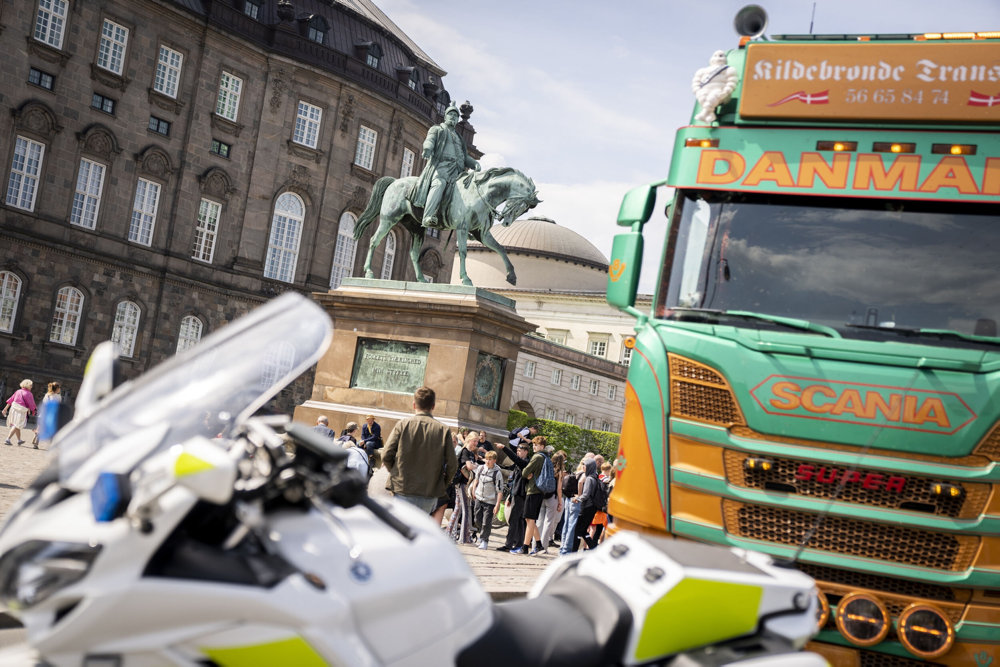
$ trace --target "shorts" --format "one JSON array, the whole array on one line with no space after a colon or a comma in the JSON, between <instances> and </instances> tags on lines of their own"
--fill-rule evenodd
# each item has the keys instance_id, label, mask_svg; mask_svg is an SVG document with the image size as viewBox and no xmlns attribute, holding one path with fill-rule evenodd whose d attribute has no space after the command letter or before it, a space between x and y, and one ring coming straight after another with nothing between
<instances>
[{"instance_id":1,"label":"shorts","mask_svg":"<svg viewBox=\"0 0 1000 667\"><path fill-rule=\"evenodd\" d=\"M524 515L524 519L537 520L539 516L543 501L543 494L538 493L536 494L530 494L526 496Z\"/></svg>"}]
</instances>

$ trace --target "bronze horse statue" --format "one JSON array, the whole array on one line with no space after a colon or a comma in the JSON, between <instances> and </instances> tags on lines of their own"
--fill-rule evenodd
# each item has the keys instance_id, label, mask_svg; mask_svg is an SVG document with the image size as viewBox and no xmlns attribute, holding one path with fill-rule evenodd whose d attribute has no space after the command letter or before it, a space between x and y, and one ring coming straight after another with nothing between
<instances>
[{"instance_id":1,"label":"bronze horse statue","mask_svg":"<svg viewBox=\"0 0 1000 667\"><path fill-rule=\"evenodd\" d=\"M457 242L460 265L460 275L463 285L473 285L466 272L467 240L470 236L498 254L502 259L507 270L506 280L512 285L516 284L516 273L504 249L493 237L490 231L494 220L501 220L504 226L508 226L525 212L540 203L535 186L531 179L514 168L492 168L480 173L472 172L459 179L446 206L442 203L443 220L439 228L457 231ZM427 282L419 265L419 259L426 229L421 225L422 210L412 206L408 196L417 180L415 176L404 178L383 177L376 181L366 208L357 221L353 237L358 240L378 215L381 223L370 241L364 266L366 278L374 278L374 273L371 267L374 251L396 224L402 223L411 236L410 256L418 281Z\"/></svg>"}]
</instances>

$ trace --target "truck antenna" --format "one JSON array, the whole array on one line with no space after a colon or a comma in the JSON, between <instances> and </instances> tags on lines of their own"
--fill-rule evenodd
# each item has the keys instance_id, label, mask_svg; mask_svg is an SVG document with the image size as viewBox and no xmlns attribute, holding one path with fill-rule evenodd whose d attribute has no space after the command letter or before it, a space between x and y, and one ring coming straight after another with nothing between
<instances>
[{"instance_id":1,"label":"truck antenna","mask_svg":"<svg viewBox=\"0 0 1000 667\"><path fill-rule=\"evenodd\" d=\"M813 34L813 28L816 8L816 4L815 0L813 3L809 31L809 35Z\"/></svg>"}]
</instances>

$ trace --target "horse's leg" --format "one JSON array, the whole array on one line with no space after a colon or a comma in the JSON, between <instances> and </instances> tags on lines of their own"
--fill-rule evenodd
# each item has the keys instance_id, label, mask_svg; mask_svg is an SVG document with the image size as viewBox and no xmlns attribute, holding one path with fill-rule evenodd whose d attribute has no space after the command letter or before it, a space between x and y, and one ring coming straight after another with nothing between
<instances>
[{"instance_id":1,"label":"horse's leg","mask_svg":"<svg viewBox=\"0 0 1000 667\"><path fill-rule=\"evenodd\" d=\"M416 281L424 283L428 281L424 275L419 264L420 253L424 240L424 235L421 233L413 233L411 240L410 257L415 273Z\"/></svg>"},{"instance_id":2,"label":"horse's leg","mask_svg":"<svg viewBox=\"0 0 1000 667\"><path fill-rule=\"evenodd\" d=\"M472 286L473 284L466 271L466 263L468 230L465 224L455 228L458 253L459 259L460 277L463 285Z\"/></svg>"},{"instance_id":3,"label":"horse's leg","mask_svg":"<svg viewBox=\"0 0 1000 667\"><path fill-rule=\"evenodd\" d=\"M492 236L489 227L482 229L480 239L484 246L496 252L501 258L507 270L506 281L512 285L516 285L516 274L513 266L504 249Z\"/></svg>"},{"instance_id":4,"label":"horse's leg","mask_svg":"<svg viewBox=\"0 0 1000 667\"><path fill-rule=\"evenodd\" d=\"M369 247L364 266L365 274L365 278L370 279L375 277L371 265L375 249L379 246L395 224L398 222L395 212L390 213L384 212L380 216L380 225L371 239L369 243Z\"/></svg>"}]
</instances>

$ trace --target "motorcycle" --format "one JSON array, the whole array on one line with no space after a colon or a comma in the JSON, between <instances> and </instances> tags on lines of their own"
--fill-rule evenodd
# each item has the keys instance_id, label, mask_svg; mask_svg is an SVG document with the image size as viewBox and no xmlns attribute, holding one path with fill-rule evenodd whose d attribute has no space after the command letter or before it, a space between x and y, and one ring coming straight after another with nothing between
<instances>
[{"instance_id":1,"label":"motorcycle","mask_svg":"<svg viewBox=\"0 0 1000 667\"><path fill-rule=\"evenodd\" d=\"M493 604L454 545L426 515L405 502L367 496L367 480L345 465L346 451L308 427L265 411L270 398L320 359L332 336L331 321L321 308L301 295L287 294L268 303L136 379L122 384L116 374L117 354L109 342L94 351L71 419L53 437L54 461L25 492L0 529L0 603L25 627L26 643L0 651L0 664L71 666L408 665L722 665L726 664L825 665L821 657L800 651L817 626L818 601L813 580L793 568L782 567L763 554L619 532L588 553L559 558L538 579L526 599Z\"/></svg>"}]
</instances>

